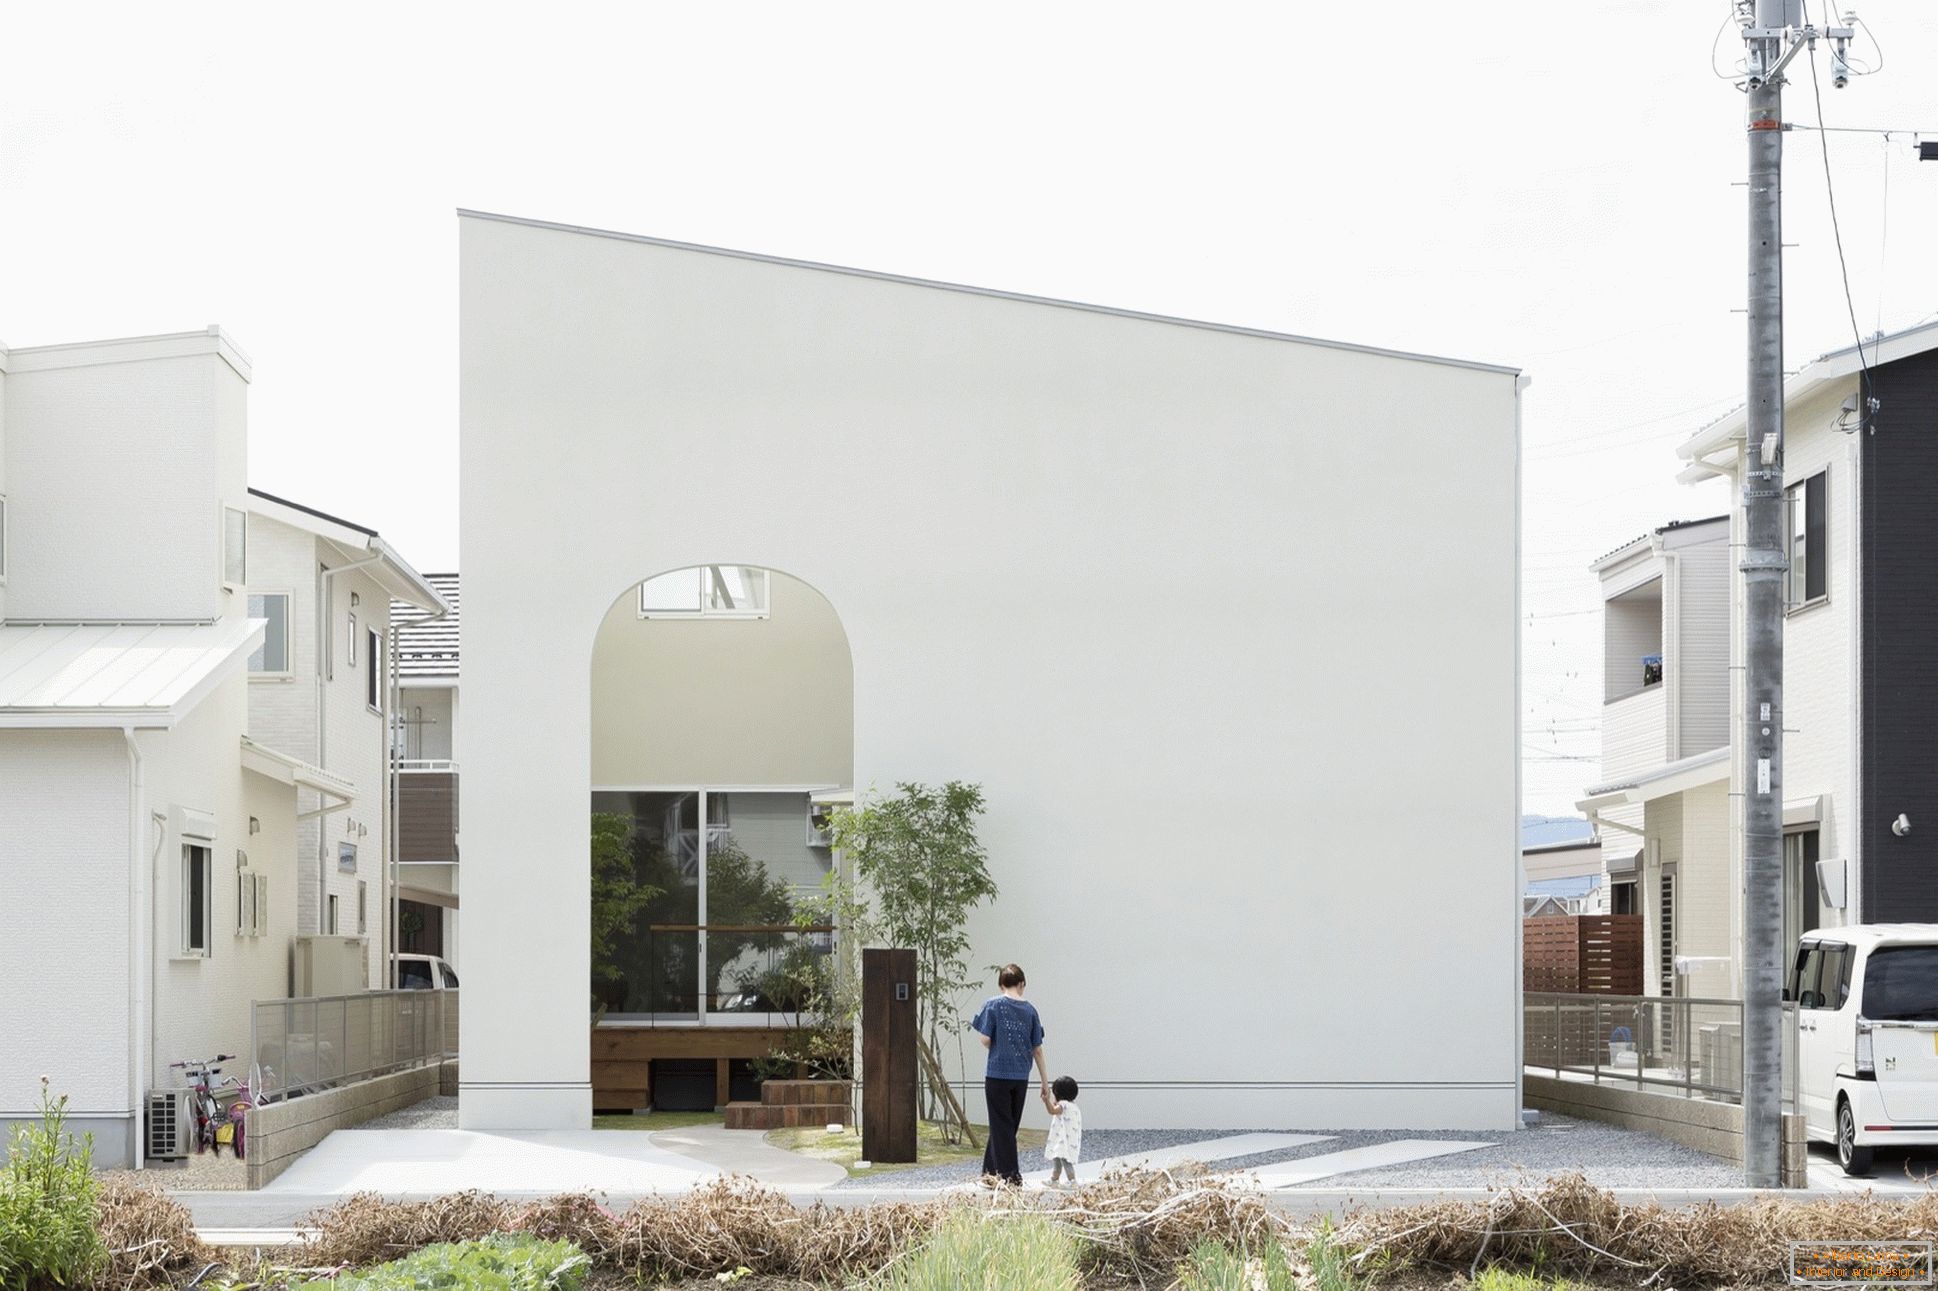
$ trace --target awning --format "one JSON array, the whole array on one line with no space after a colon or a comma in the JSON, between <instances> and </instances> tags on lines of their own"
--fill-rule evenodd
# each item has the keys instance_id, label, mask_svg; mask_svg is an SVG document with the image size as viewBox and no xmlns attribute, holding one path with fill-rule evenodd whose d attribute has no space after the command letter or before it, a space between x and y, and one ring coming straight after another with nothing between
<instances>
[{"instance_id":1,"label":"awning","mask_svg":"<svg viewBox=\"0 0 1938 1291\"><path fill-rule=\"evenodd\" d=\"M1576 803L1578 809L1591 816L1612 807L1644 803L1729 778L1729 748L1721 748L1668 763L1640 776L1589 789L1587 797Z\"/></svg>"},{"instance_id":2,"label":"awning","mask_svg":"<svg viewBox=\"0 0 1938 1291\"><path fill-rule=\"evenodd\" d=\"M1783 825L1786 830L1805 830L1819 826L1824 818L1824 806L1827 795L1818 795L1805 798L1786 800L1783 807Z\"/></svg>"},{"instance_id":3,"label":"awning","mask_svg":"<svg viewBox=\"0 0 1938 1291\"><path fill-rule=\"evenodd\" d=\"M284 784L308 788L340 798L345 806L355 798L354 783L258 743L244 735L241 739L241 764L243 768Z\"/></svg>"},{"instance_id":4,"label":"awning","mask_svg":"<svg viewBox=\"0 0 1938 1291\"><path fill-rule=\"evenodd\" d=\"M1605 847L1603 851L1604 866L1611 877L1631 875L1640 871L1643 852L1641 848L1631 847L1610 848Z\"/></svg>"},{"instance_id":5,"label":"awning","mask_svg":"<svg viewBox=\"0 0 1938 1291\"><path fill-rule=\"evenodd\" d=\"M240 669L263 636L265 620L237 618L207 624L23 625L0 627L0 728L171 728L223 679Z\"/></svg>"},{"instance_id":6,"label":"awning","mask_svg":"<svg viewBox=\"0 0 1938 1291\"><path fill-rule=\"evenodd\" d=\"M400 899L454 910L459 908L459 896L455 893L408 885L398 884L397 893Z\"/></svg>"}]
</instances>

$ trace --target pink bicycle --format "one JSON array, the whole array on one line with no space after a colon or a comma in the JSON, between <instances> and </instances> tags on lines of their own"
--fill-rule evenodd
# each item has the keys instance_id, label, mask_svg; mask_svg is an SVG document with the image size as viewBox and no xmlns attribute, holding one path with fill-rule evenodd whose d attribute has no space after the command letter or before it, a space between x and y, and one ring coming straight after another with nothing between
<instances>
[{"instance_id":1,"label":"pink bicycle","mask_svg":"<svg viewBox=\"0 0 1938 1291\"><path fill-rule=\"evenodd\" d=\"M187 1060L171 1063L169 1067L182 1070L192 1094L196 1131L195 1143L197 1154L213 1150L218 1156L224 1143L231 1147L237 1160L246 1159L246 1114L253 1106L253 1092L247 1080L231 1077L218 1081L221 1071L220 1063L233 1060L234 1055L219 1054L209 1060Z\"/></svg>"}]
</instances>

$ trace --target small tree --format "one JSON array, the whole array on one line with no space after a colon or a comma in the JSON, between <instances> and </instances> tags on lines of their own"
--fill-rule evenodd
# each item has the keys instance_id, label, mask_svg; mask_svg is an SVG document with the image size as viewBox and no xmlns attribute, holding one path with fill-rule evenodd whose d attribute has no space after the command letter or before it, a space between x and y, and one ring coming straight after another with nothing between
<instances>
[{"instance_id":1,"label":"small tree","mask_svg":"<svg viewBox=\"0 0 1938 1291\"><path fill-rule=\"evenodd\" d=\"M640 911L659 893L659 889L640 881L631 838L631 820L614 812L591 814L591 889L590 934L592 973L595 986L624 981L625 974L615 961L621 935L631 930Z\"/></svg>"},{"instance_id":2,"label":"small tree","mask_svg":"<svg viewBox=\"0 0 1938 1291\"><path fill-rule=\"evenodd\" d=\"M960 997L980 979L969 971L966 921L971 911L998 895L975 827L985 803L980 786L951 781L937 788L915 783L898 783L894 796L833 811L831 822L832 845L854 863L856 878L870 896L869 933L885 945L914 949L917 958L918 1030L933 1053L939 1053L942 1031L959 1031L963 1023Z\"/></svg>"}]
</instances>

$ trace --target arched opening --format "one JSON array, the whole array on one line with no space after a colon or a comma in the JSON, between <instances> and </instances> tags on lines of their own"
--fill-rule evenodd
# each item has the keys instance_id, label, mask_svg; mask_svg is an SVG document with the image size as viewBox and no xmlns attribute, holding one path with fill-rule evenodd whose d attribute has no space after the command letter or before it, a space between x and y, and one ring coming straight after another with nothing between
<instances>
[{"instance_id":1,"label":"arched opening","mask_svg":"<svg viewBox=\"0 0 1938 1291\"><path fill-rule=\"evenodd\" d=\"M597 1018L592 1057L594 1104L598 1111L711 1107L752 1095L763 1063L801 1023L803 980L836 949L833 930L817 920L801 927L834 863L823 827L828 806L853 800L853 672L847 638L833 606L810 585L779 571L754 566L703 565L662 572L626 590L611 605L596 636L591 671L592 999Z\"/></svg>"}]
</instances>

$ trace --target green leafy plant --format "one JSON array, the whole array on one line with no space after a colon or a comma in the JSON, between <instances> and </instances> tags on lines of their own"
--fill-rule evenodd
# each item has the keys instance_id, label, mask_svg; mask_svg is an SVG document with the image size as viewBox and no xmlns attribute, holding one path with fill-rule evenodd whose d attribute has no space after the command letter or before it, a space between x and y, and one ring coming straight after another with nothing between
<instances>
[{"instance_id":1,"label":"green leafy plant","mask_svg":"<svg viewBox=\"0 0 1938 1291\"><path fill-rule=\"evenodd\" d=\"M591 817L591 898L590 926L592 974L595 988L623 982L626 974L616 961L621 936L631 929L638 915L661 891L640 879L631 839L631 823L626 816L613 813L593 813Z\"/></svg>"},{"instance_id":2,"label":"green leafy plant","mask_svg":"<svg viewBox=\"0 0 1938 1291\"><path fill-rule=\"evenodd\" d=\"M307 1291L579 1291L590 1261L578 1247L566 1241L548 1241L521 1235L495 1234L480 1240L427 1246L400 1259L373 1268L303 1283Z\"/></svg>"},{"instance_id":3,"label":"green leafy plant","mask_svg":"<svg viewBox=\"0 0 1938 1291\"><path fill-rule=\"evenodd\" d=\"M91 1169L92 1135L75 1136L67 1128L67 1096L52 1097L46 1077L41 1078L41 1113L38 1120L12 1126L4 1173L0 1173L0 1287L7 1291L89 1285L106 1263L108 1253L97 1226L97 1188Z\"/></svg>"},{"instance_id":4,"label":"green leafy plant","mask_svg":"<svg viewBox=\"0 0 1938 1291\"><path fill-rule=\"evenodd\" d=\"M1081 1284L1078 1241L1072 1232L1043 1215L985 1218L977 1212L962 1212L947 1220L931 1239L885 1269L868 1284L889 1291L1077 1291Z\"/></svg>"},{"instance_id":5,"label":"green leafy plant","mask_svg":"<svg viewBox=\"0 0 1938 1291\"><path fill-rule=\"evenodd\" d=\"M1269 1243L1255 1255L1214 1240L1206 1240L1193 1249L1180 1271L1176 1285L1183 1291L1299 1291L1301 1285L1282 1246L1275 1242ZM1330 1290L1335 1286L1349 1286L1353 1284L1321 1284Z\"/></svg>"},{"instance_id":6,"label":"green leafy plant","mask_svg":"<svg viewBox=\"0 0 1938 1291\"><path fill-rule=\"evenodd\" d=\"M852 863L860 891L847 897L852 904L866 900L867 916L861 923L877 944L914 949L917 961L918 1031L937 1054L943 1032L959 1033L964 1023L961 999L979 980L968 972L966 922L971 912L999 894L975 828L986 803L980 785L951 781L937 788L915 783L898 783L895 795L832 811L829 825L833 846ZM935 1091L930 1091L930 1113L934 1113Z\"/></svg>"},{"instance_id":7,"label":"green leafy plant","mask_svg":"<svg viewBox=\"0 0 1938 1291\"><path fill-rule=\"evenodd\" d=\"M1313 1285L1320 1291L1356 1291L1367 1284L1353 1270L1349 1252L1339 1241L1329 1220L1322 1220L1306 1251Z\"/></svg>"}]
</instances>

